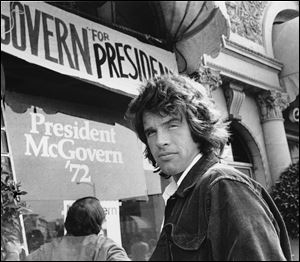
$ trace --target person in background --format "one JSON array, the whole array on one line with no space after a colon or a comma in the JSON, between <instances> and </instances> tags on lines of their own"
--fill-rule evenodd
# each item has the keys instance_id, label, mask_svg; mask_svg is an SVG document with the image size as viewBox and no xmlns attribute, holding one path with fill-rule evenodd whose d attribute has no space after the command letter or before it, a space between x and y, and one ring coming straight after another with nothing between
<instances>
[{"instance_id":1,"label":"person in background","mask_svg":"<svg viewBox=\"0 0 300 262\"><path fill-rule=\"evenodd\" d=\"M133 243L130 249L131 253L130 256L133 261L147 261L147 255L149 251L149 247L148 243L145 242L142 233L137 233L134 237Z\"/></svg>"},{"instance_id":2,"label":"person in background","mask_svg":"<svg viewBox=\"0 0 300 262\"><path fill-rule=\"evenodd\" d=\"M105 213L98 199L94 197L86 197L76 200L68 210L65 225L67 233L66 235L55 239L52 242L43 244L40 248L29 254L25 259L31 261L130 261L124 249L112 240L104 236L100 233L102 224L105 218ZM8 253L6 260L19 260L19 254L21 250L20 245L17 243L9 242L6 246L6 250Z\"/></svg>"},{"instance_id":3,"label":"person in background","mask_svg":"<svg viewBox=\"0 0 300 262\"><path fill-rule=\"evenodd\" d=\"M187 77L178 75L165 75L147 81L142 87L139 95L132 100L126 113L125 117L132 122L138 136L146 146L145 155L159 172L161 176L171 179L171 183L167 186L163 195L166 202L164 221L161 233L155 249L149 260L153 261L233 261L269 261L291 260L291 254L289 240L285 225L279 212L268 193L259 183L235 169L225 164L220 163L220 154L229 136L227 129L227 124L223 121L203 86Z\"/></svg>"}]
</instances>

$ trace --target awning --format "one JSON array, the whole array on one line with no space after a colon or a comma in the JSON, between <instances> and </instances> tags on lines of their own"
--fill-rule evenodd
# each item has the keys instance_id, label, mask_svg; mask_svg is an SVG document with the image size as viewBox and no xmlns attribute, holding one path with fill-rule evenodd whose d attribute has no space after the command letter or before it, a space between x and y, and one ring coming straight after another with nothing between
<instances>
[{"instance_id":1,"label":"awning","mask_svg":"<svg viewBox=\"0 0 300 262\"><path fill-rule=\"evenodd\" d=\"M298 17L291 20L281 24L274 26L273 37L273 45L274 55L276 59L283 63L283 68L280 74L280 81L282 86L285 87L290 99L290 103L294 101L299 93L299 17Z\"/></svg>"},{"instance_id":2,"label":"awning","mask_svg":"<svg viewBox=\"0 0 300 262\"><path fill-rule=\"evenodd\" d=\"M174 47L178 64L179 73L191 73L198 69L200 64L201 58L204 53L215 58L218 54L221 48L222 35L229 36L230 30L230 24L225 5L223 1L158 1L155 5L159 10L158 11L163 17L164 25L167 32L167 37Z\"/></svg>"}]
</instances>

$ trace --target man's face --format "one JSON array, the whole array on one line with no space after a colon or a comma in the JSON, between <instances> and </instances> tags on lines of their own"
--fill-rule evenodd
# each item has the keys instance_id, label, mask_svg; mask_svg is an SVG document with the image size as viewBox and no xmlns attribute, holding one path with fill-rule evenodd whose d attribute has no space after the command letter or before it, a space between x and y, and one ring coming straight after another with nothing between
<instances>
[{"instance_id":1,"label":"man's face","mask_svg":"<svg viewBox=\"0 0 300 262\"><path fill-rule=\"evenodd\" d=\"M151 153L163 173L173 176L184 171L199 152L198 144L193 141L189 127L186 120L185 116L169 116L163 117L158 114L154 114L146 111L143 116L143 120L144 130Z\"/></svg>"}]
</instances>

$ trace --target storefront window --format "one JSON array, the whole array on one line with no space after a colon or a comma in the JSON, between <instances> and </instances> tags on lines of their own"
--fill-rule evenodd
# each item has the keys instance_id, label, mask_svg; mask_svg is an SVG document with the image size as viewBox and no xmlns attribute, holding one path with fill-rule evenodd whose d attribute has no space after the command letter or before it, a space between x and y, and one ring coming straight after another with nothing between
<instances>
[{"instance_id":1,"label":"storefront window","mask_svg":"<svg viewBox=\"0 0 300 262\"><path fill-rule=\"evenodd\" d=\"M135 199L129 200L119 201L119 211L113 211L113 209L105 208L106 203L102 204L106 212L107 221L103 228L103 232L106 236L110 236L107 231L115 230L119 231L121 236L120 243L124 248L130 258L134 261L143 261L148 260L152 253L159 237L163 215L164 205L161 195L152 195L146 200L139 200ZM66 214L66 208L74 201L48 200L32 200L26 202L28 207L32 210L32 213L23 216L24 226L29 254L37 249L44 243L51 242L54 238L62 236L65 234L64 222ZM110 226L108 222L116 215L120 223L114 223Z\"/></svg>"},{"instance_id":2,"label":"storefront window","mask_svg":"<svg viewBox=\"0 0 300 262\"><path fill-rule=\"evenodd\" d=\"M103 226L103 233L124 247L133 260L139 260L141 248L133 243L143 240L142 245L144 249L143 256L148 258L157 240L160 230L163 212L163 203L159 195L147 196L146 172L143 168L143 158L141 144L134 132L120 122L123 113L111 115L109 109L104 114L100 114L97 108L69 103L55 99L36 97L32 95L7 92L7 104L4 111L7 121L7 130L1 127L1 152L8 152L5 142L6 135L11 143L11 153L15 167L17 180L22 183L22 188L28 193L22 198L32 212L23 216L24 232L29 253L33 252L43 244L66 234L64 223L68 208L76 199L87 196L96 196L100 201L106 214L106 220ZM2 155L1 160L10 166L9 157Z\"/></svg>"},{"instance_id":3,"label":"storefront window","mask_svg":"<svg viewBox=\"0 0 300 262\"><path fill-rule=\"evenodd\" d=\"M34 201L26 201L27 206L32 210L32 213L24 215L23 214L23 218L28 249L29 253L30 253L39 248L43 244L47 242L51 242L52 239L64 235L64 220L63 213L64 213L62 201L40 200L36 200Z\"/></svg>"},{"instance_id":4,"label":"storefront window","mask_svg":"<svg viewBox=\"0 0 300 262\"><path fill-rule=\"evenodd\" d=\"M163 200L161 195L153 195L149 196L147 201L140 201L134 200L126 201L122 201L122 204L120 208L121 230L122 234L122 242L123 246L132 260L137 261L143 261L148 260L154 250L159 236L164 213L163 212L164 207Z\"/></svg>"},{"instance_id":5,"label":"storefront window","mask_svg":"<svg viewBox=\"0 0 300 262\"><path fill-rule=\"evenodd\" d=\"M159 237L163 215L164 204L161 195L153 195L148 197L148 200L134 200L120 201L119 206L120 206L119 213L117 213L120 223L119 228L121 236L121 243L131 259L135 261L139 261L148 260L152 253ZM46 200L37 200L33 201L27 201L27 205L33 212L23 216L25 230L29 254L41 246L41 245L65 234L64 223L66 213L64 201ZM104 225L104 234L107 235L107 230L112 230ZM107 214L108 221L114 214ZM118 224L112 225L118 228Z\"/></svg>"}]
</instances>

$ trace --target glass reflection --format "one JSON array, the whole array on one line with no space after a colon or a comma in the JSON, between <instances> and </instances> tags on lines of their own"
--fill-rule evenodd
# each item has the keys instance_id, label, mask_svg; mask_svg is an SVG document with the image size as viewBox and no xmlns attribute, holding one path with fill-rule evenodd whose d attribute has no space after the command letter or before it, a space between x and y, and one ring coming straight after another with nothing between
<instances>
[{"instance_id":1,"label":"glass reflection","mask_svg":"<svg viewBox=\"0 0 300 262\"><path fill-rule=\"evenodd\" d=\"M156 245L160 231L163 218L163 214L164 206L163 201L160 195L153 195L148 197L147 201L140 201L136 199L121 201L120 210L119 214L120 218L121 243L130 258L134 261L147 261L150 257ZM27 206L34 212L23 216L25 231L29 254L45 243L50 242L55 238L65 235L64 221L68 207L72 202L69 200L26 200ZM112 226L106 223L103 226L103 233L107 234L108 226ZM110 219L109 213L106 219ZM115 223L113 226L116 227Z\"/></svg>"}]
</instances>

